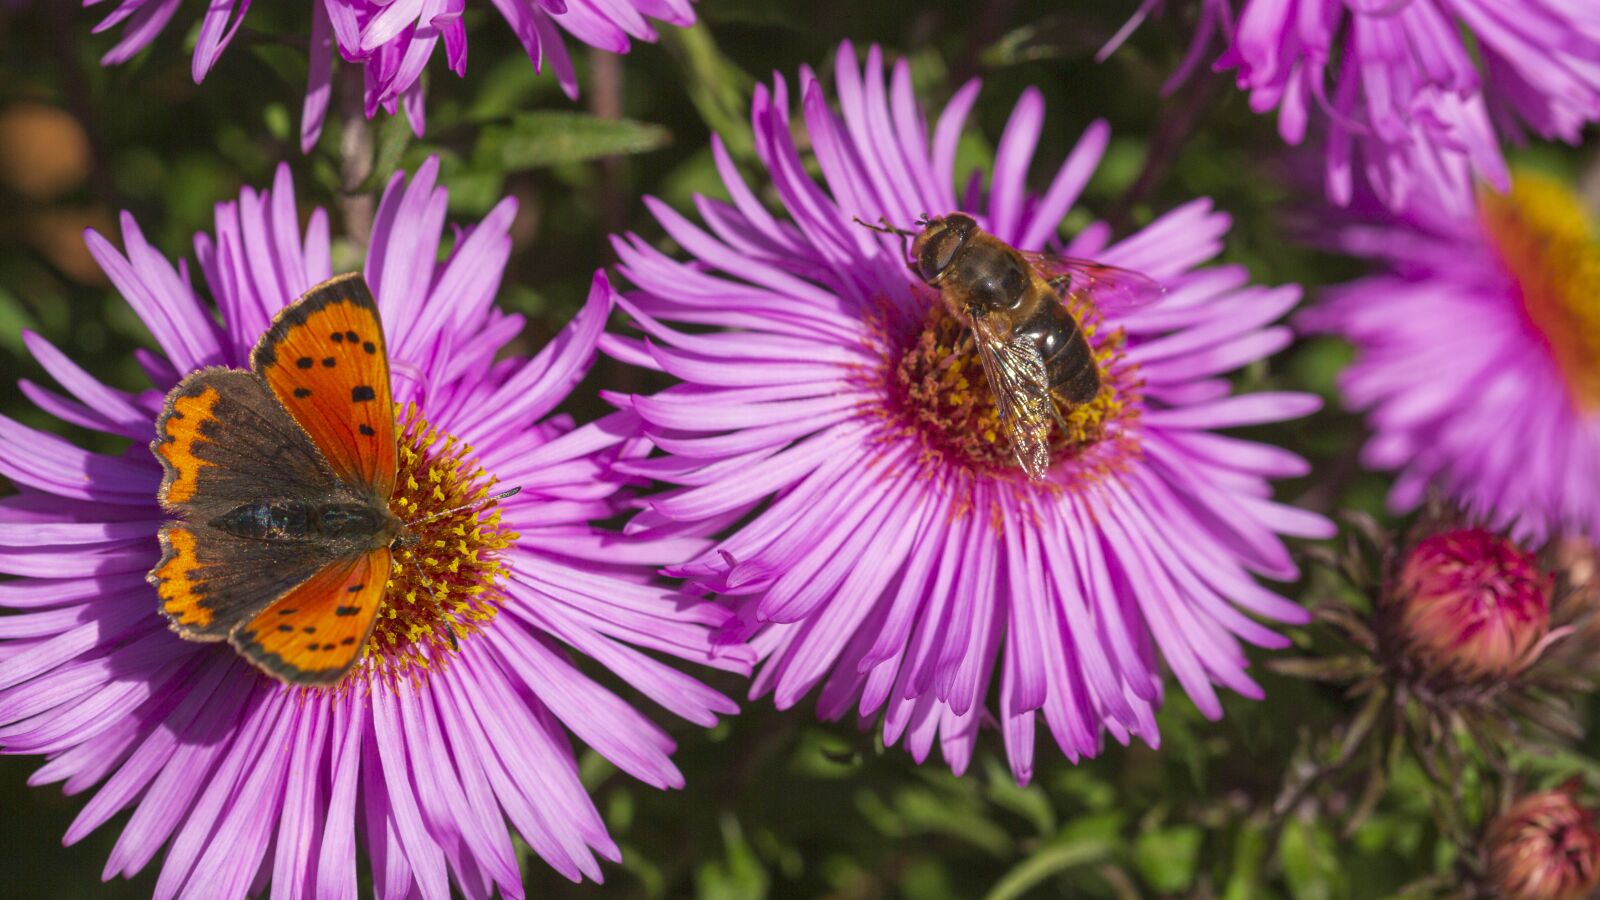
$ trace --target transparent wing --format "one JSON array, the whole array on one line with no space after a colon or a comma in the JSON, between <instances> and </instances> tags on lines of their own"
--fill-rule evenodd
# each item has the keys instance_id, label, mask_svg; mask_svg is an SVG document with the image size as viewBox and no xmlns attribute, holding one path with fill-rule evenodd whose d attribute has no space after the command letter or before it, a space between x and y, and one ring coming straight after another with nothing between
<instances>
[{"instance_id":1,"label":"transparent wing","mask_svg":"<svg viewBox=\"0 0 1600 900\"><path fill-rule=\"evenodd\" d=\"M996 401L1002 425L1011 441L1019 466L1034 480L1044 479L1050 460L1048 441L1052 422L1058 416L1050 393L1044 361L1033 341L1026 339L1012 339L1000 334L988 320L976 317L973 321L973 333L984 372Z\"/></svg>"},{"instance_id":2,"label":"transparent wing","mask_svg":"<svg viewBox=\"0 0 1600 900\"><path fill-rule=\"evenodd\" d=\"M1079 296L1086 298L1102 313L1115 313L1139 308L1159 299L1166 291L1159 283L1140 273L1083 259L1046 253L1026 253L1022 254L1036 273L1050 284L1051 288L1064 298Z\"/></svg>"}]
</instances>

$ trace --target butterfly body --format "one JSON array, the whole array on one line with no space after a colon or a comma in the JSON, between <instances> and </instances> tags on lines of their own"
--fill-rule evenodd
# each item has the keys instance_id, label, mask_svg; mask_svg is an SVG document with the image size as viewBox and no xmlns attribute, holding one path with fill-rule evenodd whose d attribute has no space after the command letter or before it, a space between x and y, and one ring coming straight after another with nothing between
<instances>
[{"instance_id":1,"label":"butterfly body","mask_svg":"<svg viewBox=\"0 0 1600 900\"><path fill-rule=\"evenodd\" d=\"M294 543L317 543L330 547L347 547L352 550L388 546L402 539L406 533L403 522L372 502L337 500L314 502L292 499L270 499L242 505L212 519L210 525L228 534L245 539Z\"/></svg>"},{"instance_id":2,"label":"butterfly body","mask_svg":"<svg viewBox=\"0 0 1600 900\"><path fill-rule=\"evenodd\" d=\"M191 374L169 393L151 448L166 470L158 498L175 519L161 529L162 560L149 573L171 627L184 638L201 641L227 641L261 670L292 684L326 684L338 681L359 660L381 607L393 562L392 548L413 545L416 539L387 506L397 475L397 449L387 356L376 304L361 277L350 274L323 283L283 310L255 347L250 371L211 367Z\"/></svg>"}]
</instances>

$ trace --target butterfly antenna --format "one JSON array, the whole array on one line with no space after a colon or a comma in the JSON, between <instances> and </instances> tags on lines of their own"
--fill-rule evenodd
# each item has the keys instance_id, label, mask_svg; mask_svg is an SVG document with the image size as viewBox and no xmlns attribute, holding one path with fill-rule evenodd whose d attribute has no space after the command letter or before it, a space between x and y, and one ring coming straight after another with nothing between
<instances>
[{"instance_id":1,"label":"butterfly antenna","mask_svg":"<svg viewBox=\"0 0 1600 900\"><path fill-rule=\"evenodd\" d=\"M405 523L408 527L423 524L458 512L483 506L513 497L521 491L522 487L518 486L479 500L450 509L435 513L420 519Z\"/></svg>"}]
</instances>

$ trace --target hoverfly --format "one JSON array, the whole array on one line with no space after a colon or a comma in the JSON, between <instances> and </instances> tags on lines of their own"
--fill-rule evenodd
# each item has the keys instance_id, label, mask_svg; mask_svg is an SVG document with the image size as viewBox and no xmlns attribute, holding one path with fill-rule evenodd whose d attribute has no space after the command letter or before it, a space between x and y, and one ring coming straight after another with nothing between
<instances>
[{"instance_id":1,"label":"hoverfly","mask_svg":"<svg viewBox=\"0 0 1600 900\"><path fill-rule=\"evenodd\" d=\"M1138 308L1162 295L1163 289L1145 275L1081 259L1020 251L982 229L973 217L959 212L943 216L918 218L918 232L855 221L873 230L909 238L908 267L926 284L937 289L948 311L969 330L1019 465L1034 481L1044 479L1050 464L1049 440L1052 422L1064 424L1055 402L1057 398L1070 407L1092 401L1100 390L1101 374L1083 330L1062 298L1084 296L1102 313Z\"/></svg>"}]
</instances>

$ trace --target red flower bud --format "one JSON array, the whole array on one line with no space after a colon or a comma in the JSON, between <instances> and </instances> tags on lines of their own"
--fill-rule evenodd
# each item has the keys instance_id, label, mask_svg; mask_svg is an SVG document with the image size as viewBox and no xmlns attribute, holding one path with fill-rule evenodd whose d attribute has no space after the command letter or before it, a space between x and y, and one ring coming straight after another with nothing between
<instances>
[{"instance_id":1,"label":"red flower bud","mask_svg":"<svg viewBox=\"0 0 1600 900\"><path fill-rule=\"evenodd\" d=\"M1491 824L1488 833L1488 874L1498 896L1511 900L1579 900L1600 886L1600 832L1595 831L1594 812L1581 806L1573 795L1573 787L1527 795L1516 802Z\"/></svg>"},{"instance_id":2,"label":"red flower bud","mask_svg":"<svg viewBox=\"0 0 1600 900\"><path fill-rule=\"evenodd\" d=\"M1524 668L1549 630L1553 577L1540 569L1534 557L1507 539L1481 529L1464 529L1434 534L1415 545L1403 563L1394 589L1399 637L1410 657L1428 674L1456 681L1477 681L1502 677Z\"/></svg>"}]
</instances>

